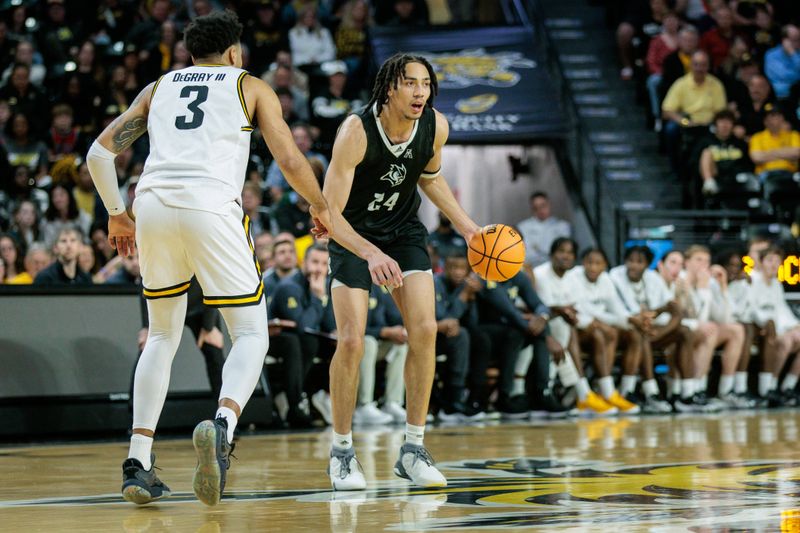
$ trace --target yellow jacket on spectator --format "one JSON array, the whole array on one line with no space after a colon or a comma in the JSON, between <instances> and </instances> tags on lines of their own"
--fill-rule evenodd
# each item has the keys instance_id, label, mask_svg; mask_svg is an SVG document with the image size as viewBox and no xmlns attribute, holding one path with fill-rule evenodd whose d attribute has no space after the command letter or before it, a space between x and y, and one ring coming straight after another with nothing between
<instances>
[{"instance_id":1,"label":"yellow jacket on spectator","mask_svg":"<svg viewBox=\"0 0 800 533\"><path fill-rule=\"evenodd\" d=\"M751 138L749 148L751 153L757 151L768 151L783 148L800 148L800 132L783 130L774 136L769 130L764 130L755 134ZM760 173L765 171L780 170L785 170L791 172L795 172L799 170L796 162L786 159L779 159L756 165L755 172Z\"/></svg>"},{"instance_id":2,"label":"yellow jacket on spectator","mask_svg":"<svg viewBox=\"0 0 800 533\"><path fill-rule=\"evenodd\" d=\"M725 108L727 104L726 94L722 83L715 77L709 74L701 85L696 84L691 72L675 81L669 90L662 105L662 110L685 114L695 124L710 124L715 114Z\"/></svg>"},{"instance_id":3,"label":"yellow jacket on spectator","mask_svg":"<svg viewBox=\"0 0 800 533\"><path fill-rule=\"evenodd\" d=\"M28 272L23 272L5 281L6 284L22 285L33 284L33 279Z\"/></svg>"}]
</instances>

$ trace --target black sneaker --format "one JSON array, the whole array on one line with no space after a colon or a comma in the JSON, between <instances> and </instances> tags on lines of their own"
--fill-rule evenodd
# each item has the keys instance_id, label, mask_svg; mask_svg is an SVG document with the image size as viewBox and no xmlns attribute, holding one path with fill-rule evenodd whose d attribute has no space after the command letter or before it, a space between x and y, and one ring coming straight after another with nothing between
<instances>
[{"instance_id":1,"label":"black sneaker","mask_svg":"<svg viewBox=\"0 0 800 533\"><path fill-rule=\"evenodd\" d=\"M509 397L502 395L498 401L497 409L501 414L502 418L507 419L523 419L528 418L529 404L527 396L522 394Z\"/></svg>"},{"instance_id":2,"label":"black sneaker","mask_svg":"<svg viewBox=\"0 0 800 533\"><path fill-rule=\"evenodd\" d=\"M689 412L698 413L713 413L718 412L723 409L724 404L717 399L709 398L703 392L694 394L691 398L681 398L674 403L674 408L676 412L683 413Z\"/></svg>"},{"instance_id":3,"label":"black sneaker","mask_svg":"<svg viewBox=\"0 0 800 533\"><path fill-rule=\"evenodd\" d=\"M788 390L781 391L775 390L770 392L769 399L769 407L794 407L798 406L798 395L793 391L786 391Z\"/></svg>"},{"instance_id":4,"label":"black sneaker","mask_svg":"<svg viewBox=\"0 0 800 533\"><path fill-rule=\"evenodd\" d=\"M308 429L314 427L313 421L312 417L301 409L297 408L298 409L290 409L287 416L287 423L290 428L297 429Z\"/></svg>"},{"instance_id":5,"label":"black sneaker","mask_svg":"<svg viewBox=\"0 0 800 533\"><path fill-rule=\"evenodd\" d=\"M152 465L150 470L144 470L142 463L138 460L133 458L129 458L124 461L122 466L123 472L122 495L125 500L138 505L146 504L150 502L168 497L171 493L169 487L162 483L155 473L155 456L151 454L151 461Z\"/></svg>"},{"instance_id":6,"label":"black sneaker","mask_svg":"<svg viewBox=\"0 0 800 533\"><path fill-rule=\"evenodd\" d=\"M222 416L213 421L206 420L198 424L193 433L193 444L199 461L193 478L193 490L198 499L205 504L211 506L215 505L219 502L225 486L227 470L230 466L230 456L235 446L227 442L227 420Z\"/></svg>"},{"instance_id":7,"label":"black sneaker","mask_svg":"<svg viewBox=\"0 0 800 533\"><path fill-rule=\"evenodd\" d=\"M478 421L482 420L486 418L486 413L480 404L476 402L472 403L468 403L464 404L462 413L465 420L470 421Z\"/></svg>"},{"instance_id":8,"label":"black sneaker","mask_svg":"<svg viewBox=\"0 0 800 533\"><path fill-rule=\"evenodd\" d=\"M780 408L786 406L786 397L778 390L772 390L767 394L766 398L769 408Z\"/></svg>"},{"instance_id":9,"label":"black sneaker","mask_svg":"<svg viewBox=\"0 0 800 533\"><path fill-rule=\"evenodd\" d=\"M529 416L532 418L564 418L570 415L571 408L565 406L555 398L553 394L549 392L543 394L539 399L535 399L530 402L529 409Z\"/></svg>"}]
</instances>

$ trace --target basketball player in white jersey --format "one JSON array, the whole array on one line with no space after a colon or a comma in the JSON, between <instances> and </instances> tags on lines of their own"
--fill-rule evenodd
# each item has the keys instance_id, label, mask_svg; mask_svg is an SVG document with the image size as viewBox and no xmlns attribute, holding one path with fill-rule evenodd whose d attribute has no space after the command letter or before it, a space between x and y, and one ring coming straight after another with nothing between
<instances>
[{"instance_id":1,"label":"basketball player in white jersey","mask_svg":"<svg viewBox=\"0 0 800 533\"><path fill-rule=\"evenodd\" d=\"M103 131L89 151L88 161L93 180L109 214L109 240L122 256L129 254L138 246L144 290L150 320L149 335L135 374L133 430L128 458L123 464L123 498L139 505L170 495L169 489L154 473L151 449L154 432L168 390L171 364L180 340L186 309L186 295L191 277L196 276L204 292L204 304L220 307L234 343L223 369L223 382L216 419L200 422L192 438L199 459L192 486L196 495L206 505L218 504L225 484L235 425L259 378L268 345L267 317L260 272L240 198L249 152L250 138L255 122L289 183L311 204L312 213L322 225L330 221L326 204L311 168L295 144L283 117L277 96L265 83L242 70L240 38L242 27L234 13L225 11L198 18L186 28L185 40L195 65L166 74L142 90L129 109ZM147 130L151 146L132 209L136 224L129 218L117 187L114 158Z\"/></svg>"}]
</instances>

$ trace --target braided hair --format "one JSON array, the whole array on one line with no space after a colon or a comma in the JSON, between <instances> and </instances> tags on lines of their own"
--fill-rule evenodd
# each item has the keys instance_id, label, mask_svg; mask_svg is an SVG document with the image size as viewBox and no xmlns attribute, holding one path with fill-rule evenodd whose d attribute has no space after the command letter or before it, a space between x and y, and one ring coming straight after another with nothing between
<instances>
[{"instance_id":1,"label":"braided hair","mask_svg":"<svg viewBox=\"0 0 800 533\"><path fill-rule=\"evenodd\" d=\"M377 103L377 113L380 115L383 105L388 102L388 92L390 88L397 89L399 79L404 76L406 65L410 63L419 63L426 67L431 81L431 93L425 105L433 109L433 99L438 93L438 83L435 71L431 64L422 56L414 55L403 53L397 53L385 61L380 68L376 78L371 98L366 107L370 108Z\"/></svg>"}]
</instances>

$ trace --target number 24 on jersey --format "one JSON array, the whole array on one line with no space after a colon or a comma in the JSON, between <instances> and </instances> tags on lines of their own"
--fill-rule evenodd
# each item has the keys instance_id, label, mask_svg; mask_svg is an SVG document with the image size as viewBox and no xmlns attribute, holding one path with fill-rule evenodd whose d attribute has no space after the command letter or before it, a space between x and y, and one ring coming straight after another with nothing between
<instances>
[{"instance_id":1,"label":"number 24 on jersey","mask_svg":"<svg viewBox=\"0 0 800 533\"><path fill-rule=\"evenodd\" d=\"M385 207L388 211L392 211L399 198L399 193L395 192L384 202L385 193L374 193L374 199L368 206L368 211L378 211Z\"/></svg>"}]
</instances>

